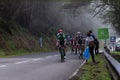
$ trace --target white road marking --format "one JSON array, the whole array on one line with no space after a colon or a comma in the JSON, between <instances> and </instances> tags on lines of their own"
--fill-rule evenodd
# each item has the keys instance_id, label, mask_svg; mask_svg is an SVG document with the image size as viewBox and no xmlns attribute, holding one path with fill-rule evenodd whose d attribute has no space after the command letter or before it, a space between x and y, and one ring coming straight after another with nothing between
<instances>
[{"instance_id":1,"label":"white road marking","mask_svg":"<svg viewBox=\"0 0 120 80\"><path fill-rule=\"evenodd\" d=\"M56 57L60 55L54 55Z\"/></svg>"},{"instance_id":2,"label":"white road marking","mask_svg":"<svg viewBox=\"0 0 120 80\"><path fill-rule=\"evenodd\" d=\"M20 64L30 62L28 61L23 61L15 63L16 64Z\"/></svg>"},{"instance_id":3,"label":"white road marking","mask_svg":"<svg viewBox=\"0 0 120 80\"><path fill-rule=\"evenodd\" d=\"M6 67L6 65L1 65L0 68Z\"/></svg>"},{"instance_id":4,"label":"white road marking","mask_svg":"<svg viewBox=\"0 0 120 80\"><path fill-rule=\"evenodd\" d=\"M46 58L50 58L55 56L59 56L60 55L55 55L53 56L47 56L44 58L38 58L31 60L33 61L37 61L42 60ZM20 64L30 62L28 61L23 61L19 62L14 63L16 64Z\"/></svg>"},{"instance_id":5,"label":"white road marking","mask_svg":"<svg viewBox=\"0 0 120 80\"><path fill-rule=\"evenodd\" d=\"M71 75L74 76L78 73L79 69L78 69Z\"/></svg>"},{"instance_id":6,"label":"white road marking","mask_svg":"<svg viewBox=\"0 0 120 80\"><path fill-rule=\"evenodd\" d=\"M48 56L44 58L50 58L54 56Z\"/></svg>"},{"instance_id":7,"label":"white road marking","mask_svg":"<svg viewBox=\"0 0 120 80\"><path fill-rule=\"evenodd\" d=\"M27 61L28 60L19 62L13 63L15 64L19 64L26 63L32 61L36 61L43 60L43 59L55 57L59 56L61 56L57 54L52 56L47 56L44 58L37 58ZM0 65L0 68L5 67L7 66L5 65Z\"/></svg>"},{"instance_id":8,"label":"white road marking","mask_svg":"<svg viewBox=\"0 0 120 80\"><path fill-rule=\"evenodd\" d=\"M43 60L43 58L37 58L35 59L32 60L35 61Z\"/></svg>"},{"instance_id":9,"label":"white road marking","mask_svg":"<svg viewBox=\"0 0 120 80\"><path fill-rule=\"evenodd\" d=\"M76 75L78 73L79 69L80 68L84 65L86 61L82 61L84 62L79 66L79 68L75 70L75 72L68 78L70 79Z\"/></svg>"}]
</instances>

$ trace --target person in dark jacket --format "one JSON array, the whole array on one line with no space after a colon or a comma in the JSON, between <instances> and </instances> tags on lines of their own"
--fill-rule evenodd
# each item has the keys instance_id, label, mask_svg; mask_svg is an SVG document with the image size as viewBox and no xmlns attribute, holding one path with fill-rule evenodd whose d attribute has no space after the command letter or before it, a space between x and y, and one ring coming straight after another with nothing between
<instances>
[{"instance_id":1,"label":"person in dark jacket","mask_svg":"<svg viewBox=\"0 0 120 80\"><path fill-rule=\"evenodd\" d=\"M95 54L98 54L99 52L99 42L97 38L96 37L94 43L95 41Z\"/></svg>"}]
</instances>

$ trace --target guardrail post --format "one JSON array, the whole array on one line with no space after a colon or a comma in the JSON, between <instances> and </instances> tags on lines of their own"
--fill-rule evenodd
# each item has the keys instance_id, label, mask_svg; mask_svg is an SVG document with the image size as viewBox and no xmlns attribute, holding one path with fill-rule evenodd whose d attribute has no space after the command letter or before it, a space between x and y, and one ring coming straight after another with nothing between
<instances>
[{"instance_id":1,"label":"guardrail post","mask_svg":"<svg viewBox=\"0 0 120 80\"><path fill-rule=\"evenodd\" d=\"M39 42L41 49L43 46L43 41L42 37L40 37Z\"/></svg>"}]
</instances>

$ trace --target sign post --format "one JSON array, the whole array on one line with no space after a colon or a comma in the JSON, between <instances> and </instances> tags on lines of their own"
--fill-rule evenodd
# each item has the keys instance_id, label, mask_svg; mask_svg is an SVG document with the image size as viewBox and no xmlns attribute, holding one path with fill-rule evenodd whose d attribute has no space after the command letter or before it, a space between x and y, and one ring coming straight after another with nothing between
<instances>
[{"instance_id":1,"label":"sign post","mask_svg":"<svg viewBox=\"0 0 120 80\"><path fill-rule=\"evenodd\" d=\"M39 42L41 49L43 46L43 41L42 37L40 37Z\"/></svg>"}]
</instances>

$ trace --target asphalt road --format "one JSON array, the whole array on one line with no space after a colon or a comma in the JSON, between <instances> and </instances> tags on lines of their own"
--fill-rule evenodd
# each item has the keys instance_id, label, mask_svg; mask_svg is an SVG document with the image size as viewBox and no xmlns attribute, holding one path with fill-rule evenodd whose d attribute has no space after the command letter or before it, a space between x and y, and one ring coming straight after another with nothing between
<instances>
[{"instance_id":1,"label":"asphalt road","mask_svg":"<svg viewBox=\"0 0 120 80\"><path fill-rule=\"evenodd\" d=\"M68 53L67 54L65 62L62 63L60 60L60 56L58 52L53 52L55 53L48 53L34 54L23 56L14 57L10 58L1 58L0 61L0 80L68 80L69 77L74 74L75 70L83 63L83 60L78 59L78 55L76 55Z\"/></svg>"}]
</instances>

